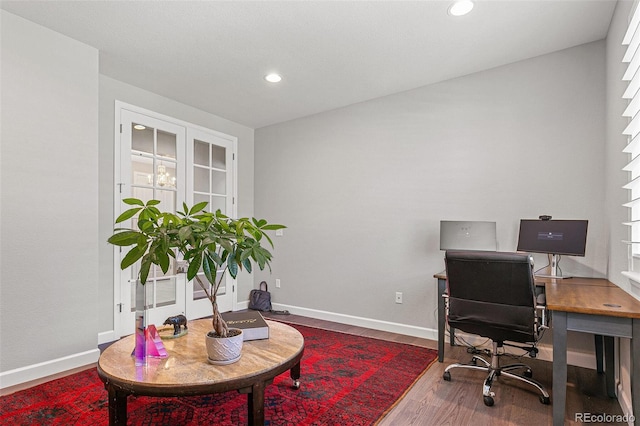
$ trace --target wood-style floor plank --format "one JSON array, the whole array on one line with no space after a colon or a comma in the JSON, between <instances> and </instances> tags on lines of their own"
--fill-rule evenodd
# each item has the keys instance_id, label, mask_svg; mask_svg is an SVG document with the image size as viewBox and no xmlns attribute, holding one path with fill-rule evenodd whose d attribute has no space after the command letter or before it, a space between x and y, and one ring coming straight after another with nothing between
<instances>
[{"instance_id":1,"label":"wood-style floor plank","mask_svg":"<svg viewBox=\"0 0 640 426\"><path fill-rule=\"evenodd\" d=\"M468 362L471 357L463 346L450 347L447 343L445 347L445 358L443 363L435 362L410 390L378 424L382 426L435 425L510 425L535 426L552 424L552 405L544 405L539 402L537 389L518 381L502 377L495 381L492 390L496 393L494 407L484 406L482 395L482 386L485 376L484 372L464 369L451 369L452 381L443 381L442 375L447 365L457 362ZM567 405L565 419L565 425L583 424L575 421L575 413L588 412L594 414L623 415L618 400L607 397L604 376L597 374L595 370L568 366ZM287 316L265 313L263 316L299 324L426 347L437 350L437 342L430 340L310 318L292 314ZM553 404L552 375L552 366L550 362L527 358L518 361L531 366L535 379L543 385L550 394ZM517 361L504 357L501 361L502 365ZM301 381L304 387L304 370Z\"/></svg>"},{"instance_id":2,"label":"wood-style floor plank","mask_svg":"<svg viewBox=\"0 0 640 426\"><path fill-rule=\"evenodd\" d=\"M443 363L435 362L386 416L378 422L379 426L474 425L501 425L535 426L552 424L552 406L540 404L537 392L525 384L503 378L496 381L492 389L496 394L494 407L485 407L482 397L482 386L485 376L483 372L463 369L451 370L452 379L449 383L441 378L447 365L457 362L468 362L471 357L463 346L450 347L447 342L445 346L445 358ZM588 412L594 414L623 415L617 400L607 397L604 376L597 374L594 370L568 366L567 407L565 413L565 425L577 425L582 423L574 421L576 413ZM430 340L294 315L278 315L263 313L264 317L352 334L421 346L437 350L437 342ZM535 377L549 392L553 403L552 376L552 366L550 362L526 358L523 362L531 366ZM514 361L505 358L502 363L507 364ZM21 386L26 387L38 384L33 382ZM304 386L304 371L302 371L302 386ZM21 389L12 389L10 393Z\"/></svg>"}]
</instances>

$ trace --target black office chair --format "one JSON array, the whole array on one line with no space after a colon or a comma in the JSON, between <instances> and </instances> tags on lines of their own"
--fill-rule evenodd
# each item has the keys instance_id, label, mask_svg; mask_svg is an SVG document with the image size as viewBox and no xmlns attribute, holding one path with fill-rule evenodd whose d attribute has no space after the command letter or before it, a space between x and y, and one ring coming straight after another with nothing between
<instances>
[{"instance_id":1,"label":"black office chair","mask_svg":"<svg viewBox=\"0 0 640 426\"><path fill-rule=\"evenodd\" d=\"M481 370L488 372L483 388L484 405L493 406L495 393L490 390L494 379L502 375L530 384L541 392L540 401L544 404L550 404L549 394L542 385L531 378L532 374L531 369L525 364L514 364L500 367L499 356L504 353L503 346L514 346L528 350L531 357L537 353L536 343L541 336L540 332L545 328L546 313L536 303L535 286L532 268L532 259L528 254L478 251L446 251L445 258L448 286L448 322L450 326L465 332L482 336L492 340L491 363L478 355L473 355L470 364L452 364L447 367L443 375L444 380L451 381L450 370L457 367ZM519 369L524 369L523 375L513 373ZM521 345L505 344L506 341L520 343ZM483 364L479 367L478 360Z\"/></svg>"}]
</instances>

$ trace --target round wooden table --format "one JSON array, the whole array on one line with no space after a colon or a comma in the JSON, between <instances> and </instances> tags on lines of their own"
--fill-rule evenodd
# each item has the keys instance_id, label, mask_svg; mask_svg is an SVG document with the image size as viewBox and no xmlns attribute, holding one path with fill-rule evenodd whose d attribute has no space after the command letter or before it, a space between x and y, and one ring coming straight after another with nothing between
<instances>
[{"instance_id":1,"label":"round wooden table","mask_svg":"<svg viewBox=\"0 0 640 426\"><path fill-rule=\"evenodd\" d=\"M205 335L212 327L210 318L188 322L189 333L182 337L163 341L168 354L167 358L150 358L145 366L136 366L132 352L135 346L134 335L128 336L109 346L100 356L97 367L98 373L108 392L110 425L127 425L127 395L137 395L174 397L210 394L235 390L248 395L248 425L264 425L264 394L266 386L278 375L288 370L294 382L293 388L299 387L300 363L304 349L304 337L295 329L285 324L269 320L269 339L244 342L240 360L230 365L219 366L208 364L205 344Z\"/></svg>"}]
</instances>

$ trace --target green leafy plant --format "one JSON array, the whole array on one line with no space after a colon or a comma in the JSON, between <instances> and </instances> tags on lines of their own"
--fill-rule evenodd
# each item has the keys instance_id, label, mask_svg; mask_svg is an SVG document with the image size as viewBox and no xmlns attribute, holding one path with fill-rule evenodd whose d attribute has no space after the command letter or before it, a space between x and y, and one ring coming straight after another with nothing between
<instances>
[{"instance_id":1,"label":"green leafy plant","mask_svg":"<svg viewBox=\"0 0 640 426\"><path fill-rule=\"evenodd\" d=\"M251 274L254 262L262 270L269 265L273 255L261 245L266 240L273 249L273 242L266 232L286 228L282 225L269 224L263 219L248 218L232 219L218 211L214 213L204 211L206 202L196 204L190 208L183 203L183 210L176 213L162 212L156 207L161 201L151 200L145 203L139 199L127 198L122 201L132 207L123 212L116 220L116 224L124 222L137 216L137 229L117 228L107 242L117 246L132 247L123 258L120 265L123 270L140 260L140 267L138 277L141 283L145 285L152 265L158 265L165 274L169 270L172 258L177 259L177 253L187 262L187 280L196 280L210 301L213 311L212 327L218 336L227 337L228 328L218 309L217 300L217 292L227 271L235 279L242 268ZM202 271L208 283L204 282L198 273Z\"/></svg>"}]
</instances>

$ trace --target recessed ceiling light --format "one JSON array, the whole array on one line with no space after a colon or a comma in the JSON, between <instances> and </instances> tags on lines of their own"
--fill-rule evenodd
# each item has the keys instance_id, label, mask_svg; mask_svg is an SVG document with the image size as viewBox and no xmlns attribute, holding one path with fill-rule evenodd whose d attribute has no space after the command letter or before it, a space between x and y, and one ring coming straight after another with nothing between
<instances>
[{"instance_id":1,"label":"recessed ceiling light","mask_svg":"<svg viewBox=\"0 0 640 426\"><path fill-rule=\"evenodd\" d=\"M453 16L462 16L467 14L473 9L474 5L473 1L469 0L461 0L453 3L448 9L448 13Z\"/></svg>"},{"instance_id":2,"label":"recessed ceiling light","mask_svg":"<svg viewBox=\"0 0 640 426\"><path fill-rule=\"evenodd\" d=\"M136 124L132 127L134 127L134 129L139 130L143 130L147 128L144 125Z\"/></svg>"},{"instance_id":3,"label":"recessed ceiling light","mask_svg":"<svg viewBox=\"0 0 640 426\"><path fill-rule=\"evenodd\" d=\"M265 76L264 79L269 82L274 83L280 82L282 79L282 78L279 74L273 73L272 73Z\"/></svg>"}]
</instances>

